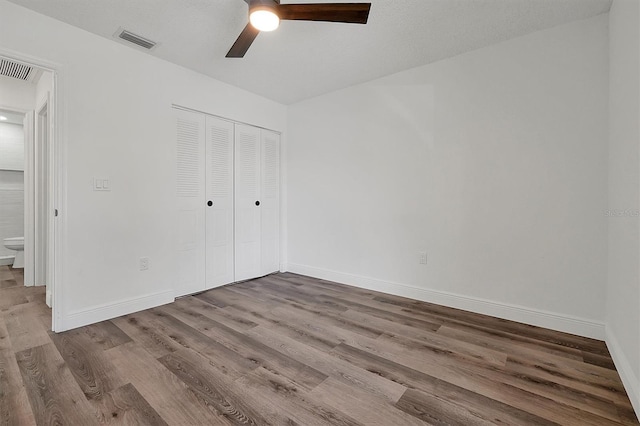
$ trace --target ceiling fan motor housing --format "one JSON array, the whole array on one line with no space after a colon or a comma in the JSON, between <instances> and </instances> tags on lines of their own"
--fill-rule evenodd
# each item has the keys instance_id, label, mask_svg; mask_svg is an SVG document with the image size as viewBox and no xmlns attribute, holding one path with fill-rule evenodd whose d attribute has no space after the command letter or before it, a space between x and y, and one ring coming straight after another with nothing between
<instances>
[{"instance_id":1,"label":"ceiling fan motor housing","mask_svg":"<svg viewBox=\"0 0 640 426\"><path fill-rule=\"evenodd\" d=\"M278 17L278 12L277 8L278 4L275 0L251 0L248 11L249 15L255 11L263 10L272 12Z\"/></svg>"}]
</instances>

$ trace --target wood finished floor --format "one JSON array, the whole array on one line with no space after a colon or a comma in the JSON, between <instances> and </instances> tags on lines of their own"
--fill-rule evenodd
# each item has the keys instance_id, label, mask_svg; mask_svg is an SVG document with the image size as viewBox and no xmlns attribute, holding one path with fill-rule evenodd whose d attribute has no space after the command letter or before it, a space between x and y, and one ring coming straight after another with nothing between
<instances>
[{"instance_id":1,"label":"wood finished floor","mask_svg":"<svg viewBox=\"0 0 640 426\"><path fill-rule=\"evenodd\" d=\"M83 426L103 423L139 425L404 425L520 425L591 425L638 424L607 349L603 342L291 274L279 274L182 298L175 303L60 334L49 333L50 311L44 303L44 288L23 288L21 272L0 266L0 425L62 424Z\"/></svg>"}]
</instances>

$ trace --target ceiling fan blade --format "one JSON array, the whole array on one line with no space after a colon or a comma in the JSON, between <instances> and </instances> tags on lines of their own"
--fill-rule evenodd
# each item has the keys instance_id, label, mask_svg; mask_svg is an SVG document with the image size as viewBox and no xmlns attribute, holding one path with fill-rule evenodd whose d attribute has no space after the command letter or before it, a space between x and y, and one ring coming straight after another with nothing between
<instances>
[{"instance_id":1,"label":"ceiling fan blade","mask_svg":"<svg viewBox=\"0 0 640 426\"><path fill-rule=\"evenodd\" d=\"M330 4L325 3L321 4L283 4L279 5L277 11L281 20L296 20L337 22L349 23L366 24L368 19L371 3L336 3Z\"/></svg>"},{"instance_id":2,"label":"ceiling fan blade","mask_svg":"<svg viewBox=\"0 0 640 426\"><path fill-rule=\"evenodd\" d=\"M249 23L246 26L241 33L225 57L229 58L242 58L246 53L260 31L256 29Z\"/></svg>"}]
</instances>

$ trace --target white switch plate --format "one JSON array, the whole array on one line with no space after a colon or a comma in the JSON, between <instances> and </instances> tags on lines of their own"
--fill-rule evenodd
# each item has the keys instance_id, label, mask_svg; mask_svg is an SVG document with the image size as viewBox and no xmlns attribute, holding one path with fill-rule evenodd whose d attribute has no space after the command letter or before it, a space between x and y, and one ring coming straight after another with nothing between
<instances>
[{"instance_id":1,"label":"white switch plate","mask_svg":"<svg viewBox=\"0 0 640 426\"><path fill-rule=\"evenodd\" d=\"M422 264L426 265L427 263L427 253L426 251L423 251L419 252L419 263Z\"/></svg>"},{"instance_id":2,"label":"white switch plate","mask_svg":"<svg viewBox=\"0 0 640 426\"><path fill-rule=\"evenodd\" d=\"M93 178L93 190L96 191L109 191L111 190L111 186L110 179L108 178Z\"/></svg>"},{"instance_id":3,"label":"white switch plate","mask_svg":"<svg viewBox=\"0 0 640 426\"><path fill-rule=\"evenodd\" d=\"M139 267L140 271L144 271L149 269L150 265L150 259L147 257L141 257L139 263Z\"/></svg>"}]
</instances>

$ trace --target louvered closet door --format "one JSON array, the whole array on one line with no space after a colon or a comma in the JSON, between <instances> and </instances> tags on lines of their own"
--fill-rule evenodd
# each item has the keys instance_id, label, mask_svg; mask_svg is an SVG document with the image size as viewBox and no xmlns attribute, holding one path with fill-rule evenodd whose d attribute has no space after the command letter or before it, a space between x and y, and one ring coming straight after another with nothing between
<instances>
[{"instance_id":1,"label":"louvered closet door","mask_svg":"<svg viewBox=\"0 0 640 426\"><path fill-rule=\"evenodd\" d=\"M261 270L260 258L261 250L261 237L260 224L261 220L260 191L260 130L254 127L235 124L235 280L240 281L260 276Z\"/></svg>"},{"instance_id":2,"label":"louvered closet door","mask_svg":"<svg viewBox=\"0 0 640 426\"><path fill-rule=\"evenodd\" d=\"M234 167L234 124L214 117L206 117L206 171L207 175L206 186L207 199L206 216L206 289L217 287L234 281L234 198L233 189Z\"/></svg>"},{"instance_id":3,"label":"louvered closet door","mask_svg":"<svg viewBox=\"0 0 640 426\"><path fill-rule=\"evenodd\" d=\"M279 153L280 145L280 134L262 129L261 134L261 245L261 275L265 275L280 270L279 255L280 250L279 243L279 215L280 157Z\"/></svg>"},{"instance_id":4,"label":"louvered closet door","mask_svg":"<svg viewBox=\"0 0 640 426\"><path fill-rule=\"evenodd\" d=\"M176 280L175 297L205 290L205 202L205 172L203 159L205 155L205 119L203 115L174 109L176 132L176 190L178 213L178 220L177 227L178 235L177 248L178 276Z\"/></svg>"}]
</instances>

